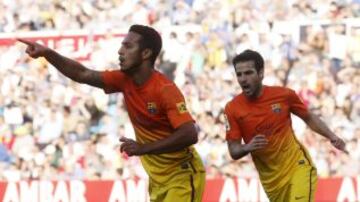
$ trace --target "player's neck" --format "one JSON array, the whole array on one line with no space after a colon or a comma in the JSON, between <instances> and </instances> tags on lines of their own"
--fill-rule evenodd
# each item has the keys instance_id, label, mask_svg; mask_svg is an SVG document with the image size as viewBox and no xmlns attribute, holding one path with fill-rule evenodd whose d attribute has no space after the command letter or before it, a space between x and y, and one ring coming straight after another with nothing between
<instances>
[{"instance_id":1,"label":"player's neck","mask_svg":"<svg viewBox=\"0 0 360 202\"><path fill-rule=\"evenodd\" d=\"M258 99L263 95L264 87L261 83L258 87L257 91L255 92L253 96L247 98L250 100L254 100Z\"/></svg>"},{"instance_id":2,"label":"player's neck","mask_svg":"<svg viewBox=\"0 0 360 202\"><path fill-rule=\"evenodd\" d=\"M154 71L155 70L151 67L147 66L148 67L142 66L141 66L137 72L132 75L131 75L133 82L134 80L135 85L140 86L144 84L145 82L149 80L151 76Z\"/></svg>"}]
</instances>

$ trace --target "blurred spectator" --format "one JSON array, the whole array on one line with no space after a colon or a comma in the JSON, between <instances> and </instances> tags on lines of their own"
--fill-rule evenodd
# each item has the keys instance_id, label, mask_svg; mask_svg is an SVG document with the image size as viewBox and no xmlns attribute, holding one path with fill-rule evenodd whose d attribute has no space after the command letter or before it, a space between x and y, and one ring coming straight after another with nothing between
<instances>
[{"instance_id":1,"label":"blurred spectator","mask_svg":"<svg viewBox=\"0 0 360 202\"><path fill-rule=\"evenodd\" d=\"M122 42L111 34L113 30L125 28L134 23L149 24L162 31L164 42L164 48L157 67L178 84L187 98L188 106L199 127L199 141L196 145L207 169L208 178L228 176L257 176L252 162L245 158L240 161L232 161L226 150L224 119L222 115L224 104L240 90L232 68L231 60L235 53L248 48L261 52L266 63L264 84L286 86L295 89L307 106L322 118L339 135L346 139L350 152L349 156L336 152L323 138L313 134L300 120L293 119L293 124L300 140L308 147L321 177L360 175L360 35L359 22L355 18L360 16L360 1L295 0L289 1L270 0L262 1L179 0L167 1L154 0L116 1L86 0L82 1L30 1L26 0L12 1L0 1L0 34L9 34L15 36L15 32L33 31L38 34L44 31L87 30L91 39L95 31L106 33L104 39L87 43L83 51L92 55L87 62L97 70L108 68L117 68L117 50ZM105 95L102 91L77 84L65 78L44 60L31 60L25 57L21 46L15 45L10 47L0 46L0 125L0 170L0 180L39 179L122 179L146 177L138 158L129 158L118 152L118 140L120 136L135 137L126 113L122 95Z\"/></svg>"}]
</instances>

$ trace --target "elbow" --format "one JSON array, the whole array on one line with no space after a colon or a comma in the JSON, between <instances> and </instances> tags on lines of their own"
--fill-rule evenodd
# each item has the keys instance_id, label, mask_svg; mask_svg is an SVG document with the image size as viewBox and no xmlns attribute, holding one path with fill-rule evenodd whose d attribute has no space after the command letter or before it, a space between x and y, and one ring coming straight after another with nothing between
<instances>
[{"instance_id":1,"label":"elbow","mask_svg":"<svg viewBox=\"0 0 360 202\"><path fill-rule=\"evenodd\" d=\"M233 160L237 160L241 158L239 156L234 154L230 152L230 156Z\"/></svg>"},{"instance_id":2,"label":"elbow","mask_svg":"<svg viewBox=\"0 0 360 202\"><path fill-rule=\"evenodd\" d=\"M80 74L79 74L75 77L71 78L72 80L81 84L86 84L86 79L84 75Z\"/></svg>"},{"instance_id":3,"label":"elbow","mask_svg":"<svg viewBox=\"0 0 360 202\"><path fill-rule=\"evenodd\" d=\"M233 150L235 149L230 147L229 150L230 157L234 160L238 160L245 156L247 153L240 149L241 150Z\"/></svg>"},{"instance_id":4,"label":"elbow","mask_svg":"<svg viewBox=\"0 0 360 202\"><path fill-rule=\"evenodd\" d=\"M69 77L74 81L82 84L88 84L89 78L91 78L91 71L87 70L83 67L84 68L77 68L79 69L77 73L73 77Z\"/></svg>"},{"instance_id":5,"label":"elbow","mask_svg":"<svg viewBox=\"0 0 360 202\"><path fill-rule=\"evenodd\" d=\"M249 153L251 151L248 151L246 143L245 145L242 145L240 141L228 141L228 149L230 156L233 160L236 160L240 159Z\"/></svg>"},{"instance_id":6,"label":"elbow","mask_svg":"<svg viewBox=\"0 0 360 202\"><path fill-rule=\"evenodd\" d=\"M197 143L198 141L198 133L196 132L192 132L191 135L188 136L190 136L189 141L189 145L192 145Z\"/></svg>"},{"instance_id":7,"label":"elbow","mask_svg":"<svg viewBox=\"0 0 360 202\"><path fill-rule=\"evenodd\" d=\"M182 137L185 143L186 141L186 146L189 146L197 143L198 141L198 131L195 126L195 125L191 123L192 124L188 124L182 129L184 129L181 136L182 136L181 139Z\"/></svg>"}]
</instances>

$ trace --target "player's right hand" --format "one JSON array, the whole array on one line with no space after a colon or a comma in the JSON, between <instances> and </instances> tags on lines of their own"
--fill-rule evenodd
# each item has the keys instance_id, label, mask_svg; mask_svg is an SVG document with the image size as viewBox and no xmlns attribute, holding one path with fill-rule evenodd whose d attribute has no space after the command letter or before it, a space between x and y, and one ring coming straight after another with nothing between
<instances>
[{"instance_id":1,"label":"player's right hand","mask_svg":"<svg viewBox=\"0 0 360 202\"><path fill-rule=\"evenodd\" d=\"M339 150L343 151L344 153L349 154L348 150L346 148L346 144L344 140L336 136L334 136L330 138L330 141L333 146Z\"/></svg>"},{"instance_id":2,"label":"player's right hand","mask_svg":"<svg viewBox=\"0 0 360 202\"><path fill-rule=\"evenodd\" d=\"M140 144L133 140L125 137L122 137L118 140L122 143L120 147L120 152L124 152L129 156L134 156L143 155L143 153L142 146Z\"/></svg>"},{"instance_id":3,"label":"player's right hand","mask_svg":"<svg viewBox=\"0 0 360 202\"><path fill-rule=\"evenodd\" d=\"M35 58L36 58L44 56L45 53L48 48L39 44L38 43L23 39L18 39L16 40L27 45L26 52L30 57Z\"/></svg>"},{"instance_id":4,"label":"player's right hand","mask_svg":"<svg viewBox=\"0 0 360 202\"><path fill-rule=\"evenodd\" d=\"M247 144L247 151L250 152L265 148L268 143L268 141L265 136L265 135L260 134L255 136L254 136L252 140Z\"/></svg>"}]
</instances>

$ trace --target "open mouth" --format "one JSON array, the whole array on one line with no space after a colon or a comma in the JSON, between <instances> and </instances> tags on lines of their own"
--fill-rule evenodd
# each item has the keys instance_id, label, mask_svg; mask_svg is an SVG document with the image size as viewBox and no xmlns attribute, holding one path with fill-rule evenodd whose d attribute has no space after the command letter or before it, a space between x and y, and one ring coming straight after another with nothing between
<instances>
[{"instance_id":1,"label":"open mouth","mask_svg":"<svg viewBox=\"0 0 360 202\"><path fill-rule=\"evenodd\" d=\"M246 94L250 93L251 88L250 85L246 84L245 84L241 86L243 90Z\"/></svg>"},{"instance_id":2,"label":"open mouth","mask_svg":"<svg viewBox=\"0 0 360 202\"><path fill-rule=\"evenodd\" d=\"M120 65L124 63L125 59L125 58L120 56L119 59Z\"/></svg>"}]
</instances>

